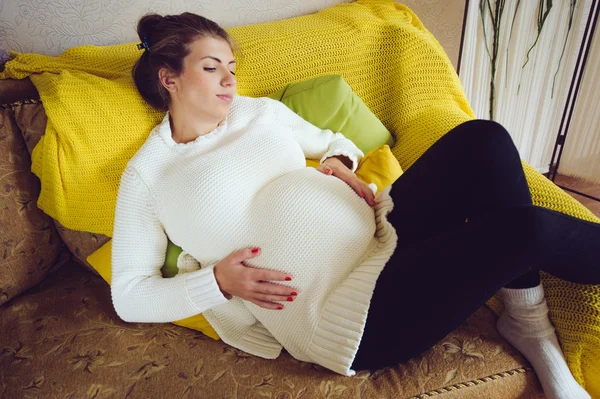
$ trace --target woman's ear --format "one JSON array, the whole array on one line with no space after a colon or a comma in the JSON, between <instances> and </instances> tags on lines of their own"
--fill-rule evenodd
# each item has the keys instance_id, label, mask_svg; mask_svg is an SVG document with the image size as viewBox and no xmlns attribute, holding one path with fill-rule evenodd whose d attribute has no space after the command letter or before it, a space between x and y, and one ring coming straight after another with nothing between
<instances>
[{"instance_id":1,"label":"woman's ear","mask_svg":"<svg viewBox=\"0 0 600 399\"><path fill-rule=\"evenodd\" d=\"M159 69L158 76L158 77L162 85L170 92L175 92L177 88L175 77L172 73L168 68L163 67Z\"/></svg>"}]
</instances>

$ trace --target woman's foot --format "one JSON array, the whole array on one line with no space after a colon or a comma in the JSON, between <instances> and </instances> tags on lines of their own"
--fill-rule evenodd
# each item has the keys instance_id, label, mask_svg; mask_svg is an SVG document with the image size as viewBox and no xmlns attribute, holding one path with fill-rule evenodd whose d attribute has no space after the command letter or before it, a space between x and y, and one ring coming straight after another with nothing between
<instances>
[{"instance_id":1,"label":"woman's foot","mask_svg":"<svg viewBox=\"0 0 600 399\"><path fill-rule=\"evenodd\" d=\"M532 365L542 385L544 392L549 399L589 399L590 395L582 388L574 378L568 367L553 327L548 317L548 310L544 296L543 288L540 286L523 289L516 289L502 288L500 294L505 306L505 311L500 317L497 323L499 334L524 355Z\"/></svg>"}]
</instances>

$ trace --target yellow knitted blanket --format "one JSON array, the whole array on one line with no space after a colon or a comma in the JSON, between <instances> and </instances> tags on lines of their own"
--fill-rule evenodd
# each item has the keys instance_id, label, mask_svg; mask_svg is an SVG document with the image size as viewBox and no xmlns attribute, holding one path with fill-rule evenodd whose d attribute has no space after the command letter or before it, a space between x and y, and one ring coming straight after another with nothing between
<instances>
[{"instance_id":1,"label":"yellow knitted blanket","mask_svg":"<svg viewBox=\"0 0 600 399\"><path fill-rule=\"evenodd\" d=\"M228 29L238 46L235 54L237 61L238 95L267 96L290 82L330 74L340 74L395 136L397 143L392 151L405 171L433 143L458 124L475 117L453 67L439 43L409 8L389 0L360 0L354 3L338 5L311 15L286 20ZM40 177L42 188L38 204L40 208L69 228L111 235L119 179L127 161L138 149L162 116L145 104L135 89L131 77L131 68L140 51L133 43L105 47L83 46L70 49L57 57L13 53L16 58L8 63L0 78L31 78L40 93L48 118L46 134L34 150L31 169ZM545 275L543 279L551 311L551 317L556 326L570 367L576 378L593 395L600 397L600 286L583 286L570 283ZM528 165L524 164L533 199L536 204L590 220L599 221L590 212ZM498 313L501 306L496 297L487 303Z\"/></svg>"}]
</instances>

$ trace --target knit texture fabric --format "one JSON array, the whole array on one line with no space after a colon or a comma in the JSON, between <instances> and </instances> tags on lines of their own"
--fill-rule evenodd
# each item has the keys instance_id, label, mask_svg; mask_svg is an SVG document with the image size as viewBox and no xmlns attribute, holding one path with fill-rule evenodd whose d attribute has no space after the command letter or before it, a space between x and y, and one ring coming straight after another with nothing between
<instances>
[{"instance_id":1,"label":"knit texture fabric","mask_svg":"<svg viewBox=\"0 0 600 399\"><path fill-rule=\"evenodd\" d=\"M342 134L316 128L279 102L266 97L255 98L236 96L224 124L187 144L173 142L168 114L127 166L118 192L112 255L112 299L119 317L131 322L170 322L202 313L224 341L247 352L267 358L276 358L283 347L297 359L317 363L345 375L354 375L350 369L361 339L377 277L395 249L397 238L394 229L385 217L393 205L385 190L373 209L344 181L305 166L305 158L324 160L333 155L343 155L352 160L354 170L364 154ZM236 297L227 302L215 281L213 266L236 250L261 247L260 255L244 262L249 266L289 273L294 278L290 285L300 293L280 311L265 309ZM203 268L166 279L160 273L168 237L200 263Z\"/></svg>"},{"instance_id":2,"label":"knit texture fabric","mask_svg":"<svg viewBox=\"0 0 600 399\"><path fill-rule=\"evenodd\" d=\"M394 151L404 171L432 144L458 124L475 117L452 65L440 44L408 7L390 0L361 0L348 4L341 4L310 15L279 21L227 29L236 42L238 94L252 97L269 95L291 82L329 74L340 74L396 138ZM131 78L131 66L141 54L134 43L106 47L84 46L69 49L58 57L13 53L16 58L8 62L0 77L24 78L29 75L41 95L48 118L47 134L37 147L32 166L41 178L42 190L38 205L69 228L111 234L118 182L128 160L139 148L162 116L144 103L136 91ZM571 284L544 274L543 279L552 322L555 326L569 365L576 378L593 395L600 395L600 287ZM528 165L524 165L534 203L591 221L598 221L592 213ZM501 302L496 297L487 302L496 313L501 311Z\"/></svg>"}]
</instances>

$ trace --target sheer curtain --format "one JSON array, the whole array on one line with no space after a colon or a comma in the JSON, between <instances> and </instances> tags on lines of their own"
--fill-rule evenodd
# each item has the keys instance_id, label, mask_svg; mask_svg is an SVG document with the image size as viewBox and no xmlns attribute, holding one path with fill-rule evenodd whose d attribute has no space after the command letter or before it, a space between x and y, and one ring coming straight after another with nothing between
<instances>
[{"instance_id":1,"label":"sheer curtain","mask_svg":"<svg viewBox=\"0 0 600 399\"><path fill-rule=\"evenodd\" d=\"M592 40L586 68L584 73L580 91L575 104L572 121L566 139L564 151L560 160L559 173L578 177L600 184L600 31L600 27L596 26L596 31Z\"/></svg>"},{"instance_id":2,"label":"sheer curtain","mask_svg":"<svg viewBox=\"0 0 600 399\"><path fill-rule=\"evenodd\" d=\"M511 37L510 32L517 0L506 0L500 24L495 79L494 119L503 125L510 133L523 159L544 174L548 172L550 160L560 124L592 0L578 0L574 9L572 25L561 61L570 16L570 0L554 1L536 45L529 54L529 60L525 66L527 52L536 40L539 5L538 1L522 0L515 19ZM481 15L479 8L479 0L471 0L469 4L460 69L460 78L477 118L490 119L491 63L486 46ZM490 11L486 9L485 22L488 49L491 55L493 46L493 31ZM497 0L488 0L495 15ZM597 69L597 63L595 68L589 59L586 69ZM572 139L570 130L566 143ZM599 100L596 92L596 107ZM507 50L510 35L510 45Z\"/></svg>"}]
</instances>

